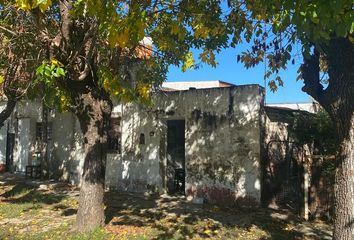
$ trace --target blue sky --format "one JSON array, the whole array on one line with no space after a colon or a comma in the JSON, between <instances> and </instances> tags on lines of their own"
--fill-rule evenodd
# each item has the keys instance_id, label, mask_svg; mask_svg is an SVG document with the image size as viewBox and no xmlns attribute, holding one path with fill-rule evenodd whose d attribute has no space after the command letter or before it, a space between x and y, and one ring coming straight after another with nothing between
<instances>
[{"instance_id":1,"label":"blue sky","mask_svg":"<svg viewBox=\"0 0 354 240\"><path fill-rule=\"evenodd\" d=\"M237 63L236 58L237 54L238 54L245 50L245 46L242 45L235 49L227 49L218 54L216 58L219 64L215 68L205 65L196 70L191 69L184 72L178 67L172 66L169 68L169 72L167 76L167 81L187 81L210 80L220 80L232 83L237 85L248 84L258 84L264 87L264 82L263 78L264 72L264 65L263 63L256 67L255 68L247 69L243 67L242 63ZM273 93L269 89L267 86L266 99L266 103L281 103L304 102L310 102L310 97L300 90L303 85L303 81L296 81L297 71L301 60L297 58L297 63L294 65L289 64L288 69L279 73L284 82L284 87L280 87L277 92Z\"/></svg>"}]
</instances>

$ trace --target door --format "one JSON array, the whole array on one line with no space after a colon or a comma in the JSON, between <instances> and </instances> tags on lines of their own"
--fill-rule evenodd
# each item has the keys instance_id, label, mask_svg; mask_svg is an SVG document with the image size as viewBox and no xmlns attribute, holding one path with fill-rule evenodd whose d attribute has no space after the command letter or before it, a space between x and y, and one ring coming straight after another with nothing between
<instances>
[{"instance_id":1,"label":"door","mask_svg":"<svg viewBox=\"0 0 354 240\"><path fill-rule=\"evenodd\" d=\"M7 134L6 151L6 170L8 171L12 171L13 159L13 153L15 142L15 134L10 132Z\"/></svg>"},{"instance_id":2,"label":"door","mask_svg":"<svg viewBox=\"0 0 354 240\"><path fill-rule=\"evenodd\" d=\"M167 167L166 171L167 181L167 189L169 193L179 193L184 194L185 188L185 120L168 120L167 123L167 163L166 167Z\"/></svg>"},{"instance_id":3,"label":"door","mask_svg":"<svg viewBox=\"0 0 354 240\"><path fill-rule=\"evenodd\" d=\"M7 129L6 124L0 128L0 164L4 164L5 163L6 155L6 151L7 137L6 139Z\"/></svg>"},{"instance_id":4,"label":"door","mask_svg":"<svg viewBox=\"0 0 354 240\"><path fill-rule=\"evenodd\" d=\"M29 150L30 144L30 119L28 118L20 118L22 119L18 119L18 136L17 140L16 157L15 166L16 164L16 171L25 172L26 165L28 165Z\"/></svg>"}]
</instances>

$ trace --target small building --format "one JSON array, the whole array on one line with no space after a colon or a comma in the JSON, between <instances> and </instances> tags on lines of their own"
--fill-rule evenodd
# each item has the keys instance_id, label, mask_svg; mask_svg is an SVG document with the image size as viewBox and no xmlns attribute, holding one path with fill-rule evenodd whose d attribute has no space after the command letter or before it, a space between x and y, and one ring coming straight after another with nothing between
<instances>
[{"instance_id":1,"label":"small building","mask_svg":"<svg viewBox=\"0 0 354 240\"><path fill-rule=\"evenodd\" d=\"M262 201L262 188L268 184L263 181L269 181L264 176L266 169L264 165L267 142L271 141L271 136L278 131L287 131L286 124L274 124L270 127L271 122L264 104L264 89L258 85L244 85L238 86L220 81L187 84L183 83L164 84L161 90L152 95L152 104L146 105L135 103L114 104L109 135L109 152L107 156L106 177L106 187L125 191L169 193L180 193L192 198L223 205L260 205ZM16 107L16 111L0 131L0 163L7 164L13 171L24 172L25 166L39 161L43 152L41 143L43 139L43 111L40 102L24 101ZM51 177L79 183L83 164L82 134L76 117L70 113L58 113L55 109L47 112L48 118L47 131L48 143L45 150L48 157L49 171Z\"/></svg>"}]
</instances>

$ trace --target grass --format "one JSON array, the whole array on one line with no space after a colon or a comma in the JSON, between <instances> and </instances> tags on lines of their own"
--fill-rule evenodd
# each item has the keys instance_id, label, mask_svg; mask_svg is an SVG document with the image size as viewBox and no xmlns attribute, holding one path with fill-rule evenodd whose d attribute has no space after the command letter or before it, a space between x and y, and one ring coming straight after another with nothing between
<instances>
[{"instance_id":1,"label":"grass","mask_svg":"<svg viewBox=\"0 0 354 240\"><path fill-rule=\"evenodd\" d=\"M25 240L29 239L38 240L49 240L47 239L56 240L60 240L64 239L69 240L95 240L112 239L112 234L106 231L102 228L98 228L92 232L84 234L76 233L71 233L70 230L71 225L63 224L58 227L51 229L47 231L19 232L17 227L13 225L0 229L0 239Z\"/></svg>"},{"instance_id":2,"label":"grass","mask_svg":"<svg viewBox=\"0 0 354 240\"><path fill-rule=\"evenodd\" d=\"M39 239L97 240L106 239L128 240L173 239L228 239L251 240L282 239L320 239L324 236L322 231L323 225L318 228L318 236L309 237L298 231L295 227L303 223L297 219L284 219L272 217L274 211L258 209L254 210L230 209L222 209L216 206L202 205L195 205L181 201L172 200L119 193L109 193L106 197L106 215L107 225L92 232L85 234L76 233L71 230L73 226L78 206L76 194L68 194L71 190L64 191L52 190L41 191L21 183L0 185L0 239ZM309 224L310 227L317 228L317 226Z\"/></svg>"}]
</instances>

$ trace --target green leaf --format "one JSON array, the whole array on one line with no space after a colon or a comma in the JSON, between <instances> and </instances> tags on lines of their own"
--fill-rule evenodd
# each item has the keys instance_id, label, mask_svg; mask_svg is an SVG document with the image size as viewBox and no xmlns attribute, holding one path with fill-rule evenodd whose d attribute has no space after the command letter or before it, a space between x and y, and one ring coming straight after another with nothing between
<instances>
[{"instance_id":1,"label":"green leaf","mask_svg":"<svg viewBox=\"0 0 354 240\"><path fill-rule=\"evenodd\" d=\"M63 68L57 67L56 72L57 75L60 76L65 76L65 72Z\"/></svg>"},{"instance_id":2,"label":"green leaf","mask_svg":"<svg viewBox=\"0 0 354 240\"><path fill-rule=\"evenodd\" d=\"M313 11L312 13L311 20L313 23L318 24L319 23L319 19L317 14L316 11Z\"/></svg>"},{"instance_id":3,"label":"green leaf","mask_svg":"<svg viewBox=\"0 0 354 240\"><path fill-rule=\"evenodd\" d=\"M43 64L39 66L36 70L36 75L38 76L39 75L43 75L44 71L44 69L45 65Z\"/></svg>"}]
</instances>

